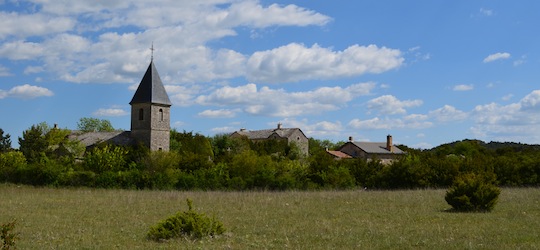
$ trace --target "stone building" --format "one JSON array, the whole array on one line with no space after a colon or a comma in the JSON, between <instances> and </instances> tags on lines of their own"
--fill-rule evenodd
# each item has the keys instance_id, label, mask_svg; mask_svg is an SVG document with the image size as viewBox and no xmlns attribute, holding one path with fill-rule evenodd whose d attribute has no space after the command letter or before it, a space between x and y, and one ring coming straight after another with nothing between
<instances>
[{"instance_id":1,"label":"stone building","mask_svg":"<svg viewBox=\"0 0 540 250\"><path fill-rule=\"evenodd\" d=\"M406 153L393 144L391 135L388 135L386 142L358 142L354 141L352 137L349 137L349 141L340 147L338 151L345 154L353 158L362 158L367 160L374 159L379 159L384 164L390 163ZM350 158L348 157L340 157L343 158Z\"/></svg>"},{"instance_id":2,"label":"stone building","mask_svg":"<svg viewBox=\"0 0 540 250\"><path fill-rule=\"evenodd\" d=\"M255 130L251 131L244 129L234 132L229 136L234 137L238 137L245 136L253 142L269 140L286 140L288 144L294 143L300 150L303 155L307 156L309 152L309 141L301 129L297 128L282 128L280 122L276 129Z\"/></svg>"},{"instance_id":3,"label":"stone building","mask_svg":"<svg viewBox=\"0 0 540 250\"><path fill-rule=\"evenodd\" d=\"M100 143L108 143L116 145L134 145L140 143L146 146L152 151L157 151L159 150L168 151L170 142L170 108L172 104L164 87L152 59L130 103L131 107L131 131L97 132L91 132L71 131L70 139L79 141L88 148L90 148Z\"/></svg>"}]
</instances>

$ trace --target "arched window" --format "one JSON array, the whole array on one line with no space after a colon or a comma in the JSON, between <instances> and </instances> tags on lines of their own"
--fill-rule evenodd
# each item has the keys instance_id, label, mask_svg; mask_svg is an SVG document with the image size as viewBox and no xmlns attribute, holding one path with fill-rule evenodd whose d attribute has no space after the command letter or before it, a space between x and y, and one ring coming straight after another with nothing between
<instances>
[{"instance_id":1,"label":"arched window","mask_svg":"<svg viewBox=\"0 0 540 250\"><path fill-rule=\"evenodd\" d=\"M140 108L139 111L139 120L144 120L144 112L143 108Z\"/></svg>"},{"instance_id":2,"label":"arched window","mask_svg":"<svg viewBox=\"0 0 540 250\"><path fill-rule=\"evenodd\" d=\"M163 109L159 109L159 113L160 121L163 121L164 119Z\"/></svg>"}]
</instances>

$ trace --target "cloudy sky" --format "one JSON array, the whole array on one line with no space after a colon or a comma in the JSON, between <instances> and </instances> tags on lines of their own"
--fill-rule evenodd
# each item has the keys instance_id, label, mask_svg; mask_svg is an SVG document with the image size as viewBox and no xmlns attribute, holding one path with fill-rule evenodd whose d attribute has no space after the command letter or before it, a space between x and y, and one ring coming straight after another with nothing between
<instances>
[{"instance_id":1,"label":"cloudy sky","mask_svg":"<svg viewBox=\"0 0 540 250\"><path fill-rule=\"evenodd\" d=\"M299 127L309 137L342 141L352 135L356 141L384 141L387 134L393 135L394 142L417 148L429 148L464 138L540 144L540 1L504 1L432 0L428 1L352 0L335 1L199 0L119 0L97 1L47 0L0 0L0 128L11 135L14 146L24 130L37 123L58 124L61 128L75 129L80 118L91 117L110 120L115 128L130 130L129 102L151 59L150 46L154 46L154 62L172 101L171 126L180 131L193 131L209 136L245 128L250 130L272 128L280 122L285 127Z\"/></svg>"}]
</instances>

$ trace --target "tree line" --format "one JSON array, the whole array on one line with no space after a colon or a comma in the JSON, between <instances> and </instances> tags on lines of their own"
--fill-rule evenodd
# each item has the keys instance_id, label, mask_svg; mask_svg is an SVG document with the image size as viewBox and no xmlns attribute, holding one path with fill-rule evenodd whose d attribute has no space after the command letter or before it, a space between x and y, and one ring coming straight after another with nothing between
<instances>
[{"instance_id":1,"label":"tree line","mask_svg":"<svg viewBox=\"0 0 540 250\"><path fill-rule=\"evenodd\" d=\"M360 188L379 189L445 188L451 185L456 177L470 173L480 174L495 179L497 184L503 186L537 186L540 182L540 150L538 146L521 144L488 144L474 140L465 140L444 145L428 150L413 149L398 144L407 154L390 164L382 164L380 160L348 159L335 160L325 149L338 149L341 143L309 138L309 156L304 157L296 145L278 139L255 143L246 138L233 138L225 134L208 137L197 133L171 130L169 152L152 152L142 145L122 146L103 144L87 149L78 142L68 140L70 130L53 127L41 122L24 131L22 136L18 138L20 149L11 149L11 138L0 129L0 182L34 185L61 186L79 186L103 188L199 190L292 190L345 189ZM78 123L79 130L92 131L109 131L114 129L103 120L84 118L92 120Z\"/></svg>"}]
</instances>

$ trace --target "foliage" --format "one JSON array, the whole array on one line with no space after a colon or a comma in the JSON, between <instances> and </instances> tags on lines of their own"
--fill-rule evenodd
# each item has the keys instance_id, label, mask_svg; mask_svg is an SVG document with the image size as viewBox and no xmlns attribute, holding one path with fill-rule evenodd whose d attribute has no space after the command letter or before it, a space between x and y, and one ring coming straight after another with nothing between
<instances>
[{"instance_id":1,"label":"foliage","mask_svg":"<svg viewBox=\"0 0 540 250\"><path fill-rule=\"evenodd\" d=\"M450 188L446 191L445 199L449 205L451 205L454 211L462 211L466 212L475 211L487 212L492 210L497 202L500 191L498 187L494 185L494 178L491 176L472 173L467 173L458 177Z\"/></svg>"},{"instance_id":2,"label":"foliage","mask_svg":"<svg viewBox=\"0 0 540 250\"><path fill-rule=\"evenodd\" d=\"M15 244L18 238L19 234L14 232L15 224L16 226L16 220L11 222L0 225L0 239L2 244L0 249L4 250L15 249Z\"/></svg>"},{"instance_id":3,"label":"foliage","mask_svg":"<svg viewBox=\"0 0 540 250\"><path fill-rule=\"evenodd\" d=\"M224 233L225 229L222 223L214 217L210 218L203 213L198 213L193 210L191 199L187 199L188 211L179 212L154 226L148 231L147 236L150 239L156 241L164 240L181 237L200 238L208 236L216 236Z\"/></svg>"},{"instance_id":4,"label":"foliage","mask_svg":"<svg viewBox=\"0 0 540 250\"><path fill-rule=\"evenodd\" d=\"M20 151L24 154L28 162L31 163L39 162L43 158L57 158L62 155L57 154L57 150L67 144L68 152L73 146L73 149L78 148L76 153L80 153L80 147L77 147L77 143L71 142L69 141L68 136L71 132L67 129L60 129L56 127L50 127L45 121L36 125L32 125L29 129L23 131L23 136L19 138Z\"/></svg>"},{"instance_id":5,"label":"foliage","mask_svg":"<svg viewBox=\"0 0 540 250\"><path fill-rule=\"evenodd\" d=\"M204 136L197 133L193 135L193 132L185 132L181 133L173 129L170 133L170 141L171 145L170 150L179 152L181 154L187 154L191 153L207 157L213 158L213 154L212 147L210 140Z\"/></svg>"},{"instance_id":6,"label":"foliage","mask_svg":"<svg viewBox=\"0 0 540 250\"><path fill-rule=\"evenodd\" d=\"M19 170L25 168L27 163L26 159L22 153L17 151L9 151L11 152L0 153L0 181L18 182L17 174Z\"/></svg>"},{"instance_id":7,"label":"foliage","mask_svg":"<svg viewBox=\"0 0 540 250\"><path fill-rule=\"evenodd\" d=\"M4 133L3 129L0 128L0 153L10 151L11 149L11 143L10 134L8 134L4 135Z\"/></svg>"},{"instance_id":8,"label":"foliage","mask_svg":"<svg viewBox=\"0 0 540 250\"><path fill-rule=\"evenodd\" d=\"M85 117L80 119L77 123L77 129L84 132L110 132L115 130L112 125L110 121L105 119L91 118Z\"/></svg>"},{"instance_id":9,"label":"foliage","mask_svg":"<svg viewBox=\"0 0 540 250\"><path fill-rule=\"evenodd\" d=\"M107 171L119 171L124 170L127 164L126 160L126 156L128 153L127 149L117 146L109 145L105 145L102 147L95 147L88 153L84 159L84 163L85 169L92 171L98 174Z\"/></svg>"}]
</instances>

